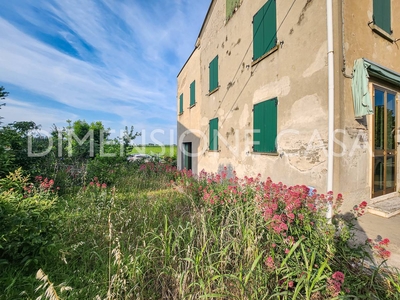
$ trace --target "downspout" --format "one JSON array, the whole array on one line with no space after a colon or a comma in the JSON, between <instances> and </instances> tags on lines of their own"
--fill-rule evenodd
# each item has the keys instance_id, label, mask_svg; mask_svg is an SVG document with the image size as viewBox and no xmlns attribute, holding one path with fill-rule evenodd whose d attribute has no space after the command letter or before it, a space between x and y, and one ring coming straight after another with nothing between
<instances>
[{"instance_id":1,"label":"downspout","mask_svg":"<svg viewBox=\"0 0 400 300\"><path fill-rule=\"evenodd\" d=\"M326 0L327 10L327 22L328 64L328 156L327 179L327 191L329 192L333 190L333 182L334 140L334 74L334 61L333 28L333 0ZM329 199L327 212L326 215L329 223L332 216L332 204L331 199Z\"/></svg>"}]
</instances>

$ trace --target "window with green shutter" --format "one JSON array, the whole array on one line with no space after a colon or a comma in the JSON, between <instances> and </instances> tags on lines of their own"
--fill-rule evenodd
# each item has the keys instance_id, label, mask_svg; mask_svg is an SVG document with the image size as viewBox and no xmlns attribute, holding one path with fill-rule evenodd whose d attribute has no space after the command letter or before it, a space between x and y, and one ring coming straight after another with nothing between
<instances>
[{"instance_id":1,"label":"window with green shutter","mask_svg":"<svg viewBox=\"0 0 400 300\"><path fill-rule=\"evenodd\" d=\"M218 150L218 118L213 118L215 119L210 120L209 125L209 150L216 151Z\"/></svg>"},{"instance_id":2,"label":"window with green shutter","mask_svg":"<svg viewBox=\"0 0 400 300\"><path fill-rule=\"evenodd\" d=\"M391 0L373 0L373 18L374 24L378 26L385 31L390 34L392 33L391 26Z\"/></svg>"},{"instance_id":3,"label":"window with green shutter","mask_svg":"<svg viewBox=\"0 0 400 300\"><path fill-rule=\"evenodd\" d=\"M182 114L183 112L183 92L180 96L179 101L179 114Z\"/></svg>"},{"instance_id":4,"label":"window with green shutter","mask_svg":"<svg viewBox=\"0 0 400 300\"><path fill-rule=\"evenodd\" d=\"M240 0L226 0L226 18L228 21L235 11L235 9L239 6L240 2Z\"/></svg>"},{"instance_id":5,"label":"window with green shutter","mask_svg":"<svg viewBox=\"0 0 400 300\"><path fill-rule=\"evenodd\" d=\"M195 81L193 81L190 86L190 106L194 106L196 102L195 95Z\"/></svg>"},{"instance_id":6,"label":"window with green shutter","mask_svg":"<svg viewBox=\"0 0 400 300\"><path fill-rule=\"evenodd\" d=\"M277 149L276 148L277 126L277 106L278 102L277 98L274 98L254 105L253 112L253 130L253 151L256 152L275 153Z\"/></svg>"},{"instance_id":7,"label":"window with green shutter","mask_svg":"<svg viewBox=\"0 0 400 300\"><path fill-rule=\"evenodd\" d=\"M276 0L270 0L264 4L264 6L253 16L253 60L256 60L261 57L275 46L277 42L276 31Z\"/></svg>"},{"instance_id":8,"label":"window with green shutter","mask_svg":"<svg viewBox=\"0 0 400 300\"><path fill-rule=\"evenodd\" d=\"M209 67L209 92L211 92L218 88L218 56L217 56L210 62Z\"/></svg>"}]
</instances>

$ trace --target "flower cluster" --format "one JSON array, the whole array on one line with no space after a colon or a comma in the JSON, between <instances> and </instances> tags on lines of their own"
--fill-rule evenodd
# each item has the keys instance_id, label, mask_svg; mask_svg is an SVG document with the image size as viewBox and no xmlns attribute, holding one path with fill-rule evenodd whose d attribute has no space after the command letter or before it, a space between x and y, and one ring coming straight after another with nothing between
<instances>
[{"instance_id":1,"label":"flower cluster","mask_svg":"<svg viewBox=\"0 0 400 300\"><path fill-rule=\"evenodd\" d=\"M373 251L374 255L381 259L386 260L391 257L391 252L387 250L388 244L389 246L390 240L387 238L383 238L385 239L376 239L378 240L367 239L366 243L370 245L370 246Z\"/></svg>"},{"instance_id":2,"label":"flower cluster","mask_svg":"<svg viewBox=\"0 0 400 300\"><path fill-rule=\"evenodd\" d=\"M35 180L39 185L39 188L45 191L48 191L53 189L54 181L53 179L44 178L44 180L42 176L37 176L36 175Z\"/></svg>"},{"instance_id":3,"label":"flower cluster","mask_svg":"<svg viewBox=\"0 0 400 300\"><path fill-rule=\"evenodd\" d=\"M331 278L328 278L327 281L327 290L331 297L336 297L340 294L341 288L344 282L345 276L342 272L338 271L336 271L336 272L332 274Z\"/></svg>"},{"instance_id":4,"label":"flower cluster","mask_svg":"<svg viewBox=\"0 0 400 300\"><path fill-rule=\"evenodd\" d=\"M271 257L273 256L268 256L266 260L265 259L265 264L269 270L274 270L275 268L275 263L273 258Z\"/></svg>"},{"instance_id":5,"label":"flower cluster","mask_svg":"<svg viewBox=\"0 0 400 300\"><path fill-rule=\"evenodd\" d=\"M353 208L353 213L355 216L356 217L360 217L365 214L365 210L367 206L367 202L365 201L364 201L359 204L360 205L355 205Z\"/></svg>"},{"instance_id":6,"label":"flower cluster","mask_svg":"<svg viewBox=\"0 0 400 300\"><path fill-rule=\"evenodd\" d=\"M24 185L23 188L24 193L23 197L26 198L31 197L36 194L40 193L44 194L51 193L55 193L57 189L59 191L59 187L54 188L54 180L52 179L44 178L44 180L42 176L36 176L35 179L35 183L29 183Z\"/></svg>"},{"instance_id":7,"label":"flower cluster","mask_svg":"<svg viewBox=\"0 0 400 300\"><path fill-rule=\"evenodd\" d=\"M108 184L99 182L99 181L98 177L94 177L92 181L87 185L89 186L83 187L84 192L85 191L89 189L91 190L96 189L106 189Z\"/></svg>"},{"instance_id":8,"label":"flower cluster","mask_svg":"<svg viewBox=\"0 0 400 300\"><path fill-rule=\"evenodd\" d=\"M141 164L139 169L141 172L154 173L161 173L159 174L168 173L177 173L177 168L168 164L157 163L151 162L147 162L143 164Z\"/></svg>"}]
</instances>

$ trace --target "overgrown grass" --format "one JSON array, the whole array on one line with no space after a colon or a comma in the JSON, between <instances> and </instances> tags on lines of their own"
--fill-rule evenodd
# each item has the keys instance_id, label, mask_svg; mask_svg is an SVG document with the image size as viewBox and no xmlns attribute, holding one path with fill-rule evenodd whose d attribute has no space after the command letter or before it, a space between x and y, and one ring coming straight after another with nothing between
<instances>
[{"instance_id":1,"label":"overgrown grass","mask_svg":"<svg viewBox=\"0 0 400 300\"><path fill-rule=\"evenodd\" d=\"M111 168L119 174L111 187L99 177L90 178L77 192L67 192L55 202L57 212L56 235L51 237L54 246L44 254L33 254L36 263L25 265L15 260L2 260L0 271L0 299L35 299L49 290L49 299L96 299L340 299L399 299L400 285L399 271L388 268L384 262L386 239L374 246L379 253L375 258L370 256L371 248L369 244L352 247L352 223L338 216L329 225L324 216L325 205L331 201L338 207L342 201L340 194L334 202L333 195L311 195L305 186L288 187L268 180L264 183L258 178L227 178L225 172L218 174L201 173L197 179L189 172L177 170L166 165L150 163L139 168L126 164ZM373 267L364 267L366 261L378 261ZM366 205L361 203L360 210Z\"/></svg>"},{"instance_id":2,"label":"overgrown grass","mask_svg":"<svg viewBox=\"0 0 400 300\"><path fill-rule=\"evenodd\" d=\"M137 153L153 155L158 155L164 157L164 156L171 157L177 157L177 147L176 145L172 145L160 146L156 145L154 146L134 146L130 152L128 153L131 154L137 154Z\"/></svg>"}]
</instances>

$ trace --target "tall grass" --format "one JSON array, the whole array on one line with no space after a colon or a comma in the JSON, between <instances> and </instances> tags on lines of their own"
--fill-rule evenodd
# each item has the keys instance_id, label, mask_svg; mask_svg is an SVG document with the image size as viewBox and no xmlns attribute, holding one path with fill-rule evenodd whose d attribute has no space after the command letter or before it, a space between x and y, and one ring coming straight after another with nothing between
<instances>
[{"instance_id":1,"label":"tall grass","mask_svg":"<svg viewBox=\"0 0 400 300\"><path fill-rule=\"evenodd\" d=\"M387 243L379 243L380 250L375 258L370 254L375 245L352 246L352 223L337 215L329 225L324 217L326 204L332 201L337 208L342 200L340 195L333 200L333 195L311 195L305 186L288 187L283 184L257 178L228 178L225 170L220 174L209 174L202 172L198 178L186 171L180 171L168 166L150 163L137 168L122 166L112 187L98 177L89 178L76 194L65 193L57 202L58 220L57 233L51 253L37 257L38 264L33 267L24 267L16 262L8 261L0 271L1 299L35 299L39 296L46 297L44 288L51 287L54 295L61 299L275 299L370 299L398 299L400 282L398 270L391 269L381 259ZM34 278L39 266L42 270L41 283ZM377 262L371 269L364 266L364 261Z\"/></svg>"}]
</instances>

